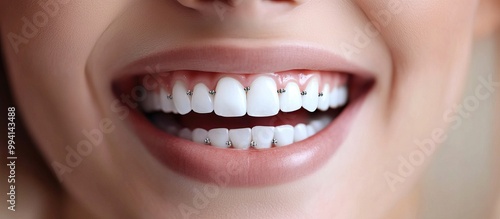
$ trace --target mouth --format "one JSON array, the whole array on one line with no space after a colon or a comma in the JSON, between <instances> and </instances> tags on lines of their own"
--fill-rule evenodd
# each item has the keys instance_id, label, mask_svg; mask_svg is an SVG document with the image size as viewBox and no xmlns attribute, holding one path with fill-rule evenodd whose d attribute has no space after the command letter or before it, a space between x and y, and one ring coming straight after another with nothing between
<instances>
[{"instance_id":1,"label":"mouth","mask_svg":"<svg viewBox=\"0 0 500 219\"><path fill-rule=\"evenodd\" d=\"M274 71L270 73L253 72L237 67L250 63L258 64L255 59L266 58L261 51L270 49L245 49L229 47L223 51L233 54L234 62L226 66L229 71L216 71L206 70L187 64L182 67L168 68L176 64L165 63L154 72L144 71L122 77L114 81L113 89L118 98L124 94L130 94L137 103L127 105L133 109L131 114L132 126L150 153L168 168L180 174L202 182L222 184L226 186L264 186L285 183L309 175L325 164L335 153L349 133L351 124L366 95L370 90L375 81L369 74L353 71L353 66L339 65L339 56L332 56L334 65L315 69L311 68L282 69L290 65L290 59L276 60L273 64ZM221 62L227 60L227 56L212 48L202 48L201 50L188 52L181 50L185 58L195 60L198 66L204 66L199 62L213 63L214 57ZM200 52L213 54L209 60L196 60ZM282 52L268 54L268 59L275 59L278 53L282 57ZM135 64L146 69L145 60L141 60ZM306 48L311 53L321 54L323 51ZM176 52L169 52L163 56L175 56ZM162 55L158 55L152 59L158 60ZM314 63L308 63L307 67L314 66ZM281 48L270 48L278 52ZM246 64L238 64L243 60Z\"/></svg>"}]
</instances>

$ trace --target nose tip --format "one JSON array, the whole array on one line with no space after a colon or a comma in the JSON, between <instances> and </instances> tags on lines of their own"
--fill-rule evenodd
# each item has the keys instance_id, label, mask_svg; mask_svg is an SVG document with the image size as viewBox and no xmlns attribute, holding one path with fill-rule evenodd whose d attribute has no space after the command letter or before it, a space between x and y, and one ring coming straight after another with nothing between
<instances>
[{"instance_id":1,"label":"nose tip","mask_svg":"<svg viewBox=\"0 0 500 219\"><path fill-rule=\"evenodd\" d=\"M177 0L182 6L196 10L205 15L216 15L220 16L222 12L223 13L230 12L235 15L241 15L239 16L250 15L260 15L266 12L273 14L281 13L285 9L291 9L309 0Z\"/></svg>"}]
</instances>

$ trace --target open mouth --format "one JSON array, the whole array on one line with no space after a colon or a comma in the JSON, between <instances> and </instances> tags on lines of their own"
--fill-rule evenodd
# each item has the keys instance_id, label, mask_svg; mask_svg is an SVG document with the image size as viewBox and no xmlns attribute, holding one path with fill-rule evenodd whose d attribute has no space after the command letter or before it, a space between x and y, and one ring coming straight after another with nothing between
<instances>
[{"instance_id":1,"label":"open mouth","mask_svg":"<svg viewBox=\"0 0 500 219\"><path fill-rule=\"evenodd\" d=\"M274 147L286 146L307 139L323 129L338 115L348 99L347 74L313 71L290 71L277 73L255 74L230 74L189 71L176 71L162 74L160 88L149 92L145 100L140 103L142 110L152 123L167 133L198 143L220 148L235 149L266 149Z\"/></svg>"},{"instance_id":2,"label":"open mouth","mask_svg":"<svg viewBox=\"0 0 500 219\"><path fill-rule=\"evenodd\" d=\"M138 102L131 113L132 127L151 154L170 169L185 176L205 182L221 184L221 178L224 186L262 186L288 182L312 173L328 161L345 139L349 132L350 125L374 82L373 77L338 70L293 68L296 70L273 71L275 73L245 73L234 70L238 63L228 63L225 68L232 70L225 72L211 63L220 63L228 59L227 54L211 48L182 52L182 60L193 60L203 53L211 54L204 62L207 70L200 69L199 59L185 64L177 69L168 69L153 73L132 74L115 81L113 85L115 94L119 97L124 93L139 96L138 87L148 87ZM275 59L274 63L294 63L289 60L280 61L276 58L282 56L283 52L267 53L267 57L262 57L262 50L236 49L229 48L233 59L247 60L245 63L258 63L262 58ZM178 53L172 52L163 57L171 58L180 57ZM296 55L298 65L305 60ZM140 62L135 66L144 66L144 62ZM303 56L308 55L301 49ZM315 50L310 51L325 54Z\"/></svg>"}]
</instances>

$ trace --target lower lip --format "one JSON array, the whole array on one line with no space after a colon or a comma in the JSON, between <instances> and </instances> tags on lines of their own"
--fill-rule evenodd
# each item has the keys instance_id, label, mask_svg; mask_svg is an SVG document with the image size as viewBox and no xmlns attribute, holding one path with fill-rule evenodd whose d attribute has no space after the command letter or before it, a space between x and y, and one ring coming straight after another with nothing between
<instances>
[{"instance_id":1,"label":"lower lip","mask_svg":"<svg viewBox=\"0 0 500 219\"><path fill-rule=\"evenodd\" d=\"M170 135L157 128L136 110L130 117L139 137L153 156L173 171L205 183L212 183L232 187L266 186L284 183L299 179L313 173L325 164L333 155L341 145L349 132L351 123L361 107L366 95L362 95L349 104L339 116L325 129L313 136L303 141L288 146L263 150L244 150L222 149L199 144Z\"/></svg>"}]
</instances>

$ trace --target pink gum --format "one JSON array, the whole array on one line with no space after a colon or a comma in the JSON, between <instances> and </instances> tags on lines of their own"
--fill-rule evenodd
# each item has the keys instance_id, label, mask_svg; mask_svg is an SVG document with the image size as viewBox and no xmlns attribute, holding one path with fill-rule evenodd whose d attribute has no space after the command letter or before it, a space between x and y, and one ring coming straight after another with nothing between
<instances>
[{"instance_id":1,"label":"pink gum","mask_svg":"<svg viewBox=\"0 0 500 219\"><path fill-rule=\"evenodd\" d=\"M224 77L229 77L237 80L245 87L250 87L252 82L259 76L267 76L272 78L276 81L277 89L284 89L289 82L296 82L301 90L305 90L309 81L314 78L319 78L320 85L318 90L321 91L326 84L330 84L330 89L347 84L348 77L346 74L335 72L327 72L313 71L307 70L309 71L290 71L275 73L247 74L219 73L213 73L193 71L179 71L164 73L160 73L161 83L162 87L168 92L170 93L175 82L181 81L186 85L188 90L192 90L196 84L201 83L205 84L210 90L215 90L218 81Z\"/></svg>"}]
</instances>

